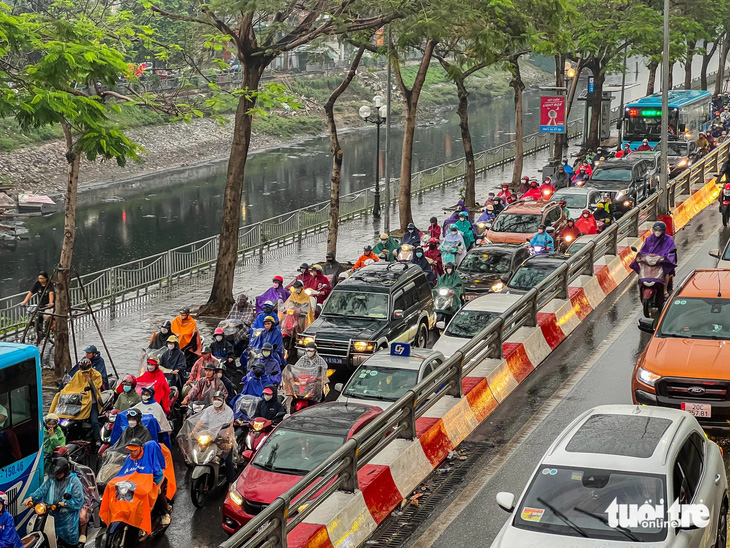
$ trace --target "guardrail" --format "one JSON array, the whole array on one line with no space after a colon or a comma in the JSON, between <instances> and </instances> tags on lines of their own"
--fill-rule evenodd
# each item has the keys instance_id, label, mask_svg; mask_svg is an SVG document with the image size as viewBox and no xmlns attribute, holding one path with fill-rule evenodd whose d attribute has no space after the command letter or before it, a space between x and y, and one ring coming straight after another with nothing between
<instances>
[{"instance_id":1,"label":"guardrail","mask_svg":"<svg viewBox=\"0 0 730 548\"><path fill-rule=\"evenodd\" d=\"M216 262L219 235L215 235L156 254L81 276L91 304L97 309L112 309L123 301L139 297L155 290L168 289L180 281L209 271ZM273 247L301 241L304 236L327 229L331 204L327 201L289 212L239 229L238 257L259 255L261 259L265 250ZM463 158L412 174L412 194L420 194L464 179L466 163ZM28 320L24 309L18 307L27 293L21 293L0 299L0 338L17 337L22 331ZM373 187L341 196L340 202L340 222L370 213L376 195ZM477 174L513 161L515 154L513 141L474 155ZM524 138L524 155L533 154L550 146L553 138L550 134L533 133ZM70 296L72 304L77 305L85 302L80 287L73 279ZM567 130L570 139L582 134L582 119L569 122ZM399 180L394 180L391 186L393 203L398 199Z\"/></svg>"},{"instance_id":2,"label":"guardrail","mask_svg":"<svg viewBox=\"0 0 730 548\"><path fill-rule=\"evenodd\" d=\"M618 242L625 237L638 237L641 222L657 219L657 210L662 191L652 195L625 215L563 264L536 287L532 289L417 385L291 488L275 500L251 521L230 538L221 544L221 548L241 548L286 547L288 533L323 503L328 496L338 490L352 492L358 488L357 472L364 466L383 448L396 439L414 440L416 436L416 420L444 396L462 397L462 381L484 358L502 358L502 343L523 326L537 327L537 312L555 298L567 300L569 283L582 275L593 276L595 260L607 255L618 255ZM668 189L670 207L673 207L677 196L690 193L691 186L705 181L706 174L717 171L721 164L728 156L729 142L724 144L672 181Z\"/></svg>"}]
</instances>

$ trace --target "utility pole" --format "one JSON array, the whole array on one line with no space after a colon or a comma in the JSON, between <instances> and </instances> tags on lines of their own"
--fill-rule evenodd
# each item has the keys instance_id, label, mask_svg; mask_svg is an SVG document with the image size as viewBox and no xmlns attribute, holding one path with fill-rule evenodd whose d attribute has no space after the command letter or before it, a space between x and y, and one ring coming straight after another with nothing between
<instances>
[{"instance_id":1,"label":"utility pole","mask_svg":"<svg viewBox=\"0 0 730 548\"><path fill-rule=\"evenodd\" d=\"M668 183L668 106L669 84L669 0L664 0L664 11L663 30L664 34L662 76L661 139L660 180L661 192L659 204L659 214L664 215L669 214Z\"/></svg>"},{"instance_id":2,"label":"utility pole","mask_svg":"<svg viewBox=\"0 0 730 548\"><path fill-rule=\"evenodd\" d=\"M625 89L625 85L627 66L627 53L628 43L624 48L624 54L623 69L621 89L620 100L619 114L618 125L618 136L617 151L622 149L622 129L624 118L624 107Z\"/></svg>"},{"instance_id":3,"label":"utility pole","mask_svg":"<svg viewBox=\"0 0 730 548\"><path fill-rule=\"evenodd\" d=\"M388 39L388 54L386 106L387 113L386 122L385 140L384 193L384 213L383 226L386 233L390 233L390 159L389 155L390 149L390 131L391 109L391 81L392 77L391 58L391 31L388 25L387 41Z\"/></svg>"}]
</instances>

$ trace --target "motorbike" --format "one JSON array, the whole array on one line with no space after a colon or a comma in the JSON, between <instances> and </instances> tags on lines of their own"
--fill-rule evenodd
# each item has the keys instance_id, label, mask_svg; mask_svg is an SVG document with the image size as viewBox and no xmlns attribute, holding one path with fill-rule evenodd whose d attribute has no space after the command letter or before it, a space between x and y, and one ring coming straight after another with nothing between
<instances>
[{"instance_id":1,"label":"motorbike","mask_svg":"<svg viewBox=\"0 0 730 548\"><path fill-rule=\"evenodd\" d=\"M249 422L249 429L245 439L245 445L246 449L243 454L244 460L248 461L253 454L261 447L276 426L276 424L273 420L269 420L262 417L257 417ZM285 415L282 413L281 418Z\"/></svg>"},{"instance_id":2,"label":"motorbike","mask_svg":"<svg viewBox=\"0 0 730 548\"><path fill-rule=\"evenodd\" d=\"M655 308L657 313L661 311L665 303L664 278L663 264L667 258L663 256L654 254L643 254L637 251L635 247L630 248L637 253L636 260L639 266L638 283L643 312L645 318L651 318ZM671 284L667 289L668 293L672 291ZM674 253L677 249L673 249L669 253Z\"/></svg>"},{"instance_id":3,"label":"motorbike","mask_svg":"<svg viewBox=\"0 0 730 548\"><path fill-rule=\"evenodd\" d=\"M721 204L720 211L721 211L723 227L727 227L730 220L730 185L725 185L722 191L720 196Z\"/></svg>"},{"instance_id":4,"label":"motorbike","mask_svg":"<svg viewBox=\"0 0 730 548\"><path fill-rule=\"evenodd\" d=\"M444 249L442 249L442 262L444 265L451 262L457 265L461 256L459 246L460 248L460 244L453 246L448 246Z\"/></svg>"},{"instance_id":5,"label":"motorbike","mask_svg":"<svg viewBox=\"0 0 730 548\"><path fill-rule=\"evenodd\" d=\"M530 243L530 239L526 239L527 246L530 250L532 255L550 254L552 251L550 248L537 245L533 245Z\"/></svg>"},{"instance_id":6,"label":"motorbike","mask_svg":"<svg viewBox=\"0 0 730 548\"><path fill-rule=\"evenodd\" d=\"M96 467L96 461L97 451L94 445L94 437L90 420L86 419L81 420L75 419L61 418L58 425L63 429L67 440L66 448L70 459L83 465ZM82 394L61 394L55 412L65 415L75 415L80 413ZM103 432L107 416L110 414L114 399L112 389L101 392L102 409L99 413L99 422Z\"/></svg>"},{"instance_id":7,"label":"motorbike","mask_svg":"<svg viewBox=\"0 0 730 548\"><path fill-rule=\"evenodd\" d=\"M434 302L434 308L437 315L437 323L442 322L447 325L449 322L460 308L462 304L456 294L453 288L443 287L436 287L432 291Z\"/></svg>"},{"instance_id":8,"label":"motorbike","mask_svg":"<svg viewBox=\"0 0 730 548\"><path fill-rule=\"evenodd\" d=\"M33 504L29 502L28 507L33 508L33 513L29 519L27 526L28 533L22 540L23 548L56 548L59 546L67 546L56 537L55 527L55 521L54 516L49 513L58 509L58 504L50 505L43 503ZM72 499L71 493L65 493L62 500L68 500Z\"/></svg>"},{"instance_id":9,"label":"motorbike","mask_svg":"<svg viewBox=\"0 0 730 548\"><path fill-rule=\"evenodd\" d=\"M130 524L120 521L114 522L109 525L106 535L106 548L131 548L141 542L149 538L154 539L164 534L169 525L163 525L161 521L162 513L153 508L151 516L151 533L148 537L145 532ZM131 496L128 492L135 487L129 482L124 481L116 483L115 487L118 499L123 500L127 499ZM167 480L165 479L160 486L161 490L159 496L165 496ZM172 510L172 504L168 503L170 510Z\"/></svg>"},{"instance_id":10,"label":"motorbike","mask_svg":"<svg viewBox=\"0 0 730 548\"><path fill-rule=\"evenodd\" d=\"M479 221L475 223L474 222L473 226L475 241L476 245L480 245L488 242L485 242L485 235L487 231L491 228L493 222L485 221Z\"/></svg>"},{"instance_id":11,"label":"motorbike","mask_svg":"<svg viewBox=\"0 0 730 548\"><path fill-rule=\"evenodd\" d=\"M570 246L576 239L573 234L567 234L564 236L559 238L557 248L559 253L565 253Z\"/></svg>"},{"instance_id":12,"label":"motorbike","mask_svg":"<svg viewBox=\"0 0 730 548\"><path fill-rule=\"evenodd\" d=\"M287 395L287 401L285 406L292 413L313 405L322 401L324 393L322 381L319 377L311 374L311 370L304 367L299 367L295 364L285 368L282 374L282 384Z\"/></svg>"},{"instance_id":13,"label":"motorbike","mask_svg":"<svg viewBox=\"0 0 730 548\"><path fill-rule=\"evenodd\" d=\"M400 248L397 255L396 260L397 262L406 263L410 263L414 255L414 246L407 244L403 244Z\"/></svg>"},{"instance_id":14,"label":"motorbike","mask_svg":"<svg viewBox=\"0 0 730 548\"><path fill-rule=\"evenodd\" d=\"M102 444L100 448L98 453L100 456L104 454L106 450L110 447L111 438L114 425L116 420L116 416L118 412L115 409L105 414L105 420L103 426L101 430L101 438Z\"/></svg>"}]
</instances>

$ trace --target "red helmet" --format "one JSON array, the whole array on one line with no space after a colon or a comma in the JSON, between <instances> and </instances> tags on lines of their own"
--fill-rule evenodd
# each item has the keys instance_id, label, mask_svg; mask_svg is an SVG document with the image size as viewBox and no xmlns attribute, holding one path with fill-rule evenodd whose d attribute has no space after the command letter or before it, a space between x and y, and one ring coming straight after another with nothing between
<instances>
[{"instance_id":1,"label":"red helmet","mask_svg":"<svg viewBox=\"0 0 730 548\"><path fill-rule=\"evenodd\" d=\"M133 386L136 386L137 382L136 376L129 374L123 378L122 383L129 383Z\"/></svg>"},{"instance_id":2,"label":"red helmet","mask_svg":"<svg viewBox=\"0 0 730 548\"><path fill-rule=\"evenodd\" d=\"M504 181L501 185L502 188L509 187L509 183L505 182Z\"/></svg>"},{"instance_id":3,"label":"red helmet","mask_svg":"<svg viewBox=\"0 0 730 548\"><path fill-rule=\"evenodd\" d=\"M221 327L217 327L214 331L214 335L224 335L224 331Z\"/></svg>"},{"instance_id":4,"label":"red helmet","mask_svg":"<svg viewBox=\"0 0 730 548\"><path fill-rule=\"evenodd\" d=\"M724 190L730 190L730 183L729 183L724 186Z\"/></svg>"}]
</instances>

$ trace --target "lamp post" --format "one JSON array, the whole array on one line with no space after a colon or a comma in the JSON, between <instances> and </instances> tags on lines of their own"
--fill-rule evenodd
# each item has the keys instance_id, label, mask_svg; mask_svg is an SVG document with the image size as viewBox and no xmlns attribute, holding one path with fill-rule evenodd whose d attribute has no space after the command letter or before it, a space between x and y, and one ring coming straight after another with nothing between
<instances>
[{"instance_id":1,"label":"lamp post","mask_svg":"<svg viewBox=\"0 0 730 548\"><path fill-rule=\"evenodd\" d=\"M375 95L372 102L374 109L367 105L360 106L359 114L363 120L376 125L376 145L375 168L375 197L373 207L373 217L380 218L379 158L380 140L380 126L387 121L387 106L383 104L383 97L379 95Z\"/></svg>"}]
</instances>

